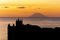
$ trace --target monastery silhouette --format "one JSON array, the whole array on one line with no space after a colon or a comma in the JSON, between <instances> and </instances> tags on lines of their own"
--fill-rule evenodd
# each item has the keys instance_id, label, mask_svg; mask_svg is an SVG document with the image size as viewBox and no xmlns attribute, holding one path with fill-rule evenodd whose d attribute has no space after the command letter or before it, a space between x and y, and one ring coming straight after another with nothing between
<instances>
[{"instance_id":1,"label":"monastery silhouette","mask_svg":"<svg viewBox=\"0 0 60 40\"><path fill-rule=\"evenodd\" d=\"M26 24L25 26L23 23L23 21L18 19L17 21L16 19L16 27L13 23L13 26L10 26L10 24L8 24L8 40L16 40L21 38L19 37L23 31L24 33L27 32L31 32L29 33L37 32L41 33L50 32L48 33L55 32L60 32L60 27L57 27L53 29L51 28L40 28L39 26L35 25Z\"/></svg>"}]
</instances>

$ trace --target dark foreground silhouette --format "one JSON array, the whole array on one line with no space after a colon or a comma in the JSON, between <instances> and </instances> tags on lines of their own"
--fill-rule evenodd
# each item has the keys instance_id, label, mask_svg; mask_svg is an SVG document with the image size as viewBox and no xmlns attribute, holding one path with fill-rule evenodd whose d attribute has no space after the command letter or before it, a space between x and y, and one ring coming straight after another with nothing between
<instances>
[{"instance_id":1,"label":"dark foreground silhouette","mask_svg":"<svg viewBox=\"0 0 60 40\"><path fill-rule=\"evenodd\" d=\"M14 39L18 40L16 38L18 37L19 40L19 36L22 34L19 33L24 32L41 32L39 33L50 32L48 33L53 32L60 32L60 28L57 28L57 27L53 29L51 28L40 28L39 26L33 25L28 24L26 25L23 24L23 21L18 19L17 21L16 19L16 27L13 23L13 26L10 26L10 24L8 24L8 40L16 40Z\"/></svg>"}]
</instances>

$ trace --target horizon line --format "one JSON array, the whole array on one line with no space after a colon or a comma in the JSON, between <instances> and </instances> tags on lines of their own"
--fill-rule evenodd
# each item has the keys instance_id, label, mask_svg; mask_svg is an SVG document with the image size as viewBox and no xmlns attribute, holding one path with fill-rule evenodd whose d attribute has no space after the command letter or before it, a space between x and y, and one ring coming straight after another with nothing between
<instances>
[{"instance_id":1,"label":"horizon line","mask_svg":"<svg viewBox=\"0 0 60 40\"><path fill-rule=\"evenodd\" d=\"M60 17L0 17L1 18L60 18Z\"/></svg>"}]
</instances>

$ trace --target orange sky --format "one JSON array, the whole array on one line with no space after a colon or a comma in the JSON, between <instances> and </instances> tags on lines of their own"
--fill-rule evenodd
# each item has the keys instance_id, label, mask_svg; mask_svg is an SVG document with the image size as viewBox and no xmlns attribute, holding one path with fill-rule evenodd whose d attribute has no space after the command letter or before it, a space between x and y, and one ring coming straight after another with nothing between
<instances>
[{"instance_id":1,"label":"orange sky","mask_svg":"<svg viewBox=\"0 0 60 40\"><path fill-rule=\"evenodd\" d=\"M36 12L39 12L47 16L52 17L60 17L60 0L0 0L0 17L24 17L29 16ZM19 6L24 6L26 8L16 8ZM4 6L8 6L10 8L4 8Z\"/></svg>"}]
</instances>

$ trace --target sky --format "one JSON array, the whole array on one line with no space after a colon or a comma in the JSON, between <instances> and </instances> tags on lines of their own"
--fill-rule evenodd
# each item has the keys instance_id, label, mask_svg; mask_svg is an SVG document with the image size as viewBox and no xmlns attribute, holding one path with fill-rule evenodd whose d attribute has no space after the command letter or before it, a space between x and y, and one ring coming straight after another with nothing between
<instances>
[{"instance_id":1,"label":"sky","mask_svg":"<svg viewBox=\"0 0 60 40\"><path fill-rule=\"evenodd\" d=\"M30 16L35 13L38 12L46 16L51 17L60 17L60 0L0 0L0 17L26 17ZM7 7L7 8L6 9L6 7Z\"/></svg>"}]
</instances>

